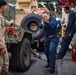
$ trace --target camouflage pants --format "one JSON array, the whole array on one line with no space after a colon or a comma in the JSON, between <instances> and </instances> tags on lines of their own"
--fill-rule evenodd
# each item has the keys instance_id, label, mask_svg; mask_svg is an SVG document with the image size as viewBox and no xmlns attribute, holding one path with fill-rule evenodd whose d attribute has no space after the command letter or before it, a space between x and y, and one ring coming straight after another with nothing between
<instances>
[{"instance_id":1,"label":"camouflage pants","mask_svg":"<svg viewBox=\"0 0 76 75\"><path fill-rule=\"evenodd\" d=\"M6 75L4 74L8 72L9 63L8 52L6 52L6 54L4 56L0 54L0 75Z\"/></svg>"}]
</instances>

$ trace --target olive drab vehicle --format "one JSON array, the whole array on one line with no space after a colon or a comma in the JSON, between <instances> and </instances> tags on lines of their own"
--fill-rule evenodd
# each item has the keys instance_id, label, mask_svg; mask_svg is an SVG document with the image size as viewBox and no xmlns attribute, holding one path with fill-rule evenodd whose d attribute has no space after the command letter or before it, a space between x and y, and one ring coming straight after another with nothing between
<instances>
[{"instance_id":1,"label":"olive drab vehicle","mask_svg":"<svg viewBox=\"0 0 76 75\"><path fill-rule=\"evenodd\" d=\"M10 27L5 27L6 42L8 50L10 54L9 53L10 59L10 69L12 69L16 71L22 71L20 72L27 71L29 69L31 62L31 48L32 46L30 45L34 44L34 41L32 40L37 40L42 37L42 36L44 33L44 29L40 29L38 25L41 21L41 15L40 17L41 13L45 10L43 10L39 8L38 7L38 1L36 0L17 0L15 5L13 4L8 3L7 12L4 14L2 15L8 20L12 19L15 20L15 24Z\"/></svg>"}]
</instances>

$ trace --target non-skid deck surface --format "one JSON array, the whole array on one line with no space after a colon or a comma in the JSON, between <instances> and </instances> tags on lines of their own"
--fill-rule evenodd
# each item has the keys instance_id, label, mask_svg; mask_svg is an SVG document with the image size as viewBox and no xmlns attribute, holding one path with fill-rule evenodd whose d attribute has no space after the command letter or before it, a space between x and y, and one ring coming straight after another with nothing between
<instances>
[{"instance_id":1,"label":"non-skid deck surface","mask_svg":"<svg viewBox=\"0 0 76 75\"><path fill-rule=\"evenodd\" d=\"M71 55L68 51L64 59L62 60L57 60L56 63L57 61L56 68L56 73L52 74L51 75L72 75L76 75L76 63L71 60ZM48 72L47 70L49 69L45 69L44 65L45 66L46 65L46 61L44 61L37 59L33 57L32 58L32 64L29 70L26 72L24 73L14 72L13 71L14 75L49 75ZM43 53L39 53L41 54L43 59L46 60L45 54Z\"/></svg>"}]
</instances>

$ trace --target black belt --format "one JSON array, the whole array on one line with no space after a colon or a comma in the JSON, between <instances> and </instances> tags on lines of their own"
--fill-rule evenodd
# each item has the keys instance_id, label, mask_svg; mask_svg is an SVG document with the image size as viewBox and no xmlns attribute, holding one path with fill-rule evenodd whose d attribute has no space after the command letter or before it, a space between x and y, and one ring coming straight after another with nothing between
<instances>
[{"instance_id":1,"label":"black belt","mask_svg":"<svg viewBox=\"0 0 76 75\"><path fill-rule=\"evenodd\" d=\"M57 35L58 34L48 35L45 34L46 37L51 38Z\"/></svg>"}]
</instances>

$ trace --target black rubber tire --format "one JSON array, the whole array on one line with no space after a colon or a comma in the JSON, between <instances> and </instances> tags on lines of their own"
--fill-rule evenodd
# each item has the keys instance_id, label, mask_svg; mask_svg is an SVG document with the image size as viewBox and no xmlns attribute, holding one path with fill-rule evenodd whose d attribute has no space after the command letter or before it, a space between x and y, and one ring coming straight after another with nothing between
<instances>
[{"instance_id":1,"label":"black rubber tire","mask_svg":"<svg viewBox=\"0 0 76 75\"><path fill-rule=\"evenodd\" d=\"M22 42L17 44L13 44L11 48L11 52L12 56L10 60L10 67L11 69L16 71L23 72L27 71L30 67L31 63L31 48L29 40L26 38L24 38Z\"/></svg>"},{"instance_id":2,"label":"black rubber tire","mask_svg":"<svg viewBox=\"0 0 76 75\"><path fill-rule=\"evenodd\" d=\"M26 30L28 30L32 33L33 39L37 40L41 38L42 37L44 33L44 29L39 28L39 23L40 23L42 18L40 18L42 17L36 14L30 14L25 17L23 19L21 23L22 28ZM29 25L30 22L36 22L37 24L38 29L35 31L29 30L28 26L29 28L28 24Z\"/></svg>"}]
</instances>

